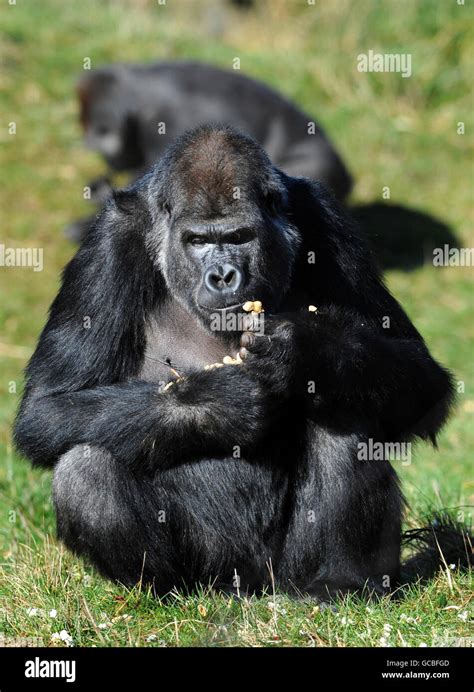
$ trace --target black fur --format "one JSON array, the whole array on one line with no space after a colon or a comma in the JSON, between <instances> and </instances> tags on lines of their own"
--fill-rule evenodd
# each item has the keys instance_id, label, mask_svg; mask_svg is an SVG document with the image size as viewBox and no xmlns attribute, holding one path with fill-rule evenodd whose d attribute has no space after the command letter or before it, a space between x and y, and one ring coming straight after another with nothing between
<instances>
[{"instance_id":1,"label":"black fur","mask_svg":"<svg viewBox=\"0 0 474 692\"><path fill-rule=\"evenodd\" d=\"M259 590L270 583L269 563L278 588L317 596L367 588L383 594L399 580L402 500L394 470L388 461L358 461L358 443L369 440L395 441L434 437L448 414L454 392L448 372L433 360L419 334L382 282L359 233L322 185L288 176L273 166L257 143L229 128L203 127L184 135L132 189L115 195L65 271L62 285L27 371L27 386L16 424L16 445L36 464L54 466L54 493L59 535L70 548L91 558L105 575L131 585L141 578L161 595L172 588L213 583L224 589ZM210 316L220 308L260 298L266 308L263 336L253 326L228 332L210 331ZM229 294L207 292L202 279L209 267L231 263L244 277L239 289ZM241 350L244 363L204 371L204 366ZM164 391L162 386L176 378L176 371L185 378ZM238 316L240 308L230 307L225 314Z\"/></svg>"}]
</instances>

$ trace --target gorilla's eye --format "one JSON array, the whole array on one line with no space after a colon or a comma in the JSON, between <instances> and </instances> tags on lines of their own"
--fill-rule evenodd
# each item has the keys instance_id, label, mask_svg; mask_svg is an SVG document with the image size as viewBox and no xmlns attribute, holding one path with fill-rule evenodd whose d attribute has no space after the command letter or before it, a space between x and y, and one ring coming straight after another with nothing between
<instances>
[{"instance_id":1,"label":"gorilla's eye","mask_svg":"<svg viewBox=\"0 0 474 692\"><path fill-rule=\"evenodd\" d=\"M243 244L249 242L254 239L255 233L250 229L246 228L242 228L226 236L226 242L233 244Z\"/></svg>"},{"instance_id":2,"label":"gorilla's eye","mask_svg":"<svg viewBox=\"0 0 474 692\"><path fill-rule=\"evenodd\" d=\"M193 246L200 246L205 245L208 241L208 240L205 236L201 236L195 235L189 237L188 242L190 244Z\"/></svg>"}]
</instances>

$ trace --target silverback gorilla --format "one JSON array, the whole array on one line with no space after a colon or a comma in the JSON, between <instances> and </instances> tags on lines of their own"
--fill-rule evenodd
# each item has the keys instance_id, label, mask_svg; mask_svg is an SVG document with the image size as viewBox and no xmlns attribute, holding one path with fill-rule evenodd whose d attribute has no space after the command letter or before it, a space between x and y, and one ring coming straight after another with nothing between
<instances>
[{"instance_id":1,"label":"silverback gorilla","mask_svg":"<svg viewBox=\"0 0 474 692\"><path fill-rule=\"evenodd\" d=\"M268 86L234 70L225 70L206 64L183 62L163 62L149 65L117 64L93 70L82 77L78 85L81 119L87 145L102 155L111 169L130 172L134 178L142 175L161 155L170 142L190 128L209 122L224 122L237 128L259 141L276 165L289 175L305 176L319 180L328 186L341 198L347 196L352 184L351 177L333 145L318 124L286 98ZM76 220L65 232L71 239L80 240L88 232L94 218ZM90 183L92 201L99 201L112 190L107 179L100 178Z\"/></svg>"},{"instance_id":2,"label":"silverback gorilla","mask_svg":"<svg viewBox=\"0 0 474 692\"><path fill-rule=\"evenodd\" d=\"M192 589L200 583L228 591L260 592L273 579L280 590L319 597L351 591L383 593L399 579L402 500L394 470L388 460L359 460L360 444L435 437L449 410L453 391L449 374L432 359L420 335L381 281L361 237L324 187L305 178L292 178L274 167L258 143L228 127L203 126L186 134L173 144L150 172L129 189L115 194L65 271L60 290L27 371L27 385L16 423L16 445L36 464L54 467L53 488L59 535L72 550L89 558L107 576L130 586L141 579L161 595L175 587ZM260 299L264 307L263 329L238 327L243 302ZM243 363L205 369L206 365L239 353Z\"/></svg>"}]
</instances>

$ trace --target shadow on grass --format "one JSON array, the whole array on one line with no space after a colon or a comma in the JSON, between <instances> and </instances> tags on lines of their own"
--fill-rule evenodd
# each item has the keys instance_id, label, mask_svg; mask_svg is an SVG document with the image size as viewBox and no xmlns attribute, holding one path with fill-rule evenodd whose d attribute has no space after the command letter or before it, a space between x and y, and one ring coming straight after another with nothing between
<instances>
[{"instance_id":1,"label":"shadow on grass","mask_svg":"<svg viewBox=\"0 0 474 692\"><path fill-rule=\"evenodd\" d=\"M426 263L432 264L433 248L442 248L446 244L455 248L459 247L459 243L453 231L443 222L423 212L398 205L377 202L368 204L351 206L349 210L366 234L382 269L393 269L412 270Z\"/></svg>"}]
</instances>

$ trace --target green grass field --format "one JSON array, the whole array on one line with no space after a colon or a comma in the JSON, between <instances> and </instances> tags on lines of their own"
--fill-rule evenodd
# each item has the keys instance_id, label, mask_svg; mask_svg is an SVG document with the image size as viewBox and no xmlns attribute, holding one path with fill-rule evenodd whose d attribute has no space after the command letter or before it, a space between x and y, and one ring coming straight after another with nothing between
<instances>
[{"instance_id":1,"label":"green grass field","mask_svg":"<svg viewBox=\"0 0 474 692\"><path fill-rule=\"evenodd\" d=\"M303 0L257 0L257 11L244 14L234 11L223 1L178 0L162 7L152 0L106 1L18 0L16 5L1 4L1 102L2 107L1 242L10 247L44 247L44 271L0 267L0 635L17 639L33 637L45 645L66 645L51 635L65 629L75 645L88 646L422 646L469 636L470 578L448 568L427 586L413 586L403 601L366 604L353 598L341 601L335 611L281 597L235 601L204 591L193 598L178 594L162 604L138 587L131 592L101 579L91 568L69 554L54 540L55 526L50 497L50 472L34 470L11 449L11 427L22 387L22 370L45 320L46 311L57 289L61 269L75 249L62 235L65 224L89 211L82 197L82 186L104 169L99 158L82 147L73 89L85 58L91 58L93 67L111 61L149 61L153 59L196 58L231 68L233 57L240 57L242 70L267 82L286 93L322 122L356 176L353 204L382 202L382 188L390 187L391 202L432 215L451 228L461 246L472 247L472 93L467 79L472 72L472 10L451 0L335 0L310 6ZM396 465L409 503L405 525L418 526L431 508L449 507L458 518L469 521L472 501L472 456L474 445L473 291L472 267L435 268L428 262L412 271L391 270L386 281L424 336L434 356L454 371L460 390L456 411L440 437L438 451L419 443L410 466ZM397 74L358 73L356 55L370 51L411 53L414 75L406 79ZM457 134L458 122L464 122L466 135ZM8 134L8 123L16 122L16 134Z\"/></svg>"}]
</instances>

